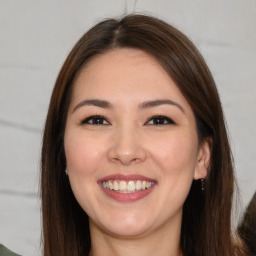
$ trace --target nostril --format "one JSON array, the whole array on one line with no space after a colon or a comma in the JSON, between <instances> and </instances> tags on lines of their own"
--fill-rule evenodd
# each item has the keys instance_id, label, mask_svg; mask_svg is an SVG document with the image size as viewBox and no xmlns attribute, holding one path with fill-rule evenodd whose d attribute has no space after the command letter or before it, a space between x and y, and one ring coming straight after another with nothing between
<instances>
[{"instance_id":1,"label":"nostril","mask_svg":"<svg viewBox=\"0 0 256 256\"><path fill-rule=\"evenodd\" d=\"M109 160L113 162L119 163L123 165L127 165L137 163L145 160L147 155L146 152L145 148L143 146L143 141L141 141L141 138L133 127L127 125L127 126L123 127L123 129L119 129L115 135L115 137L113 138L111 147L109 148L108 155Z\"/></svg>"},{"instance_id":2,"label":"nostril","mask_svg":"<svg viewBox=\"0 0 256 256\"><path fill-rule=\"evenodd\" d=\"M123 151L115 149L111 149L109 153L109 157L110 161L115 162L121 163L123 165L128 165L145 161L147 155L144 149L140 149L136 148L138 149L127 151Z\"/></svg>"}]
</instances>

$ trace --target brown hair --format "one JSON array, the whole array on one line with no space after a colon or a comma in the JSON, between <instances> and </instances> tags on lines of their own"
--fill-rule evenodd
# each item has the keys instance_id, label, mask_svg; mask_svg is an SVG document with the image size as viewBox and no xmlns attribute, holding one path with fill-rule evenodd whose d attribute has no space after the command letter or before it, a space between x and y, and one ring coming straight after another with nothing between
<instances>
[{"instance_id":1,"label":"brown hair","mask_svg":"<svg viewBox=\"0 0 256 256\"><path fill-rule=\"evenodd\" d=\"M175 82L192 108L196 117L198 134L200 143L207 138L211 138L212 142L211 149L211 163L209 168L204 190L202 193L200 181L193 181L192 187L183 207L183 215L181 235L181 247L183 255L212 256L227 256L234 255L234 246L232 241L231 222L232 197L234 188L234 176L231 152L226 131L222 109L215 83L204 59L189 39L177 29L156 18L140 15L129 15L119 20L109 19L102 21L89 30L76 44L67 58L58 76L52 95L44 132L42 152L42 175L41 179L42 199L44 256L56 255L69 256L88 255L90 248L90 236L87 215L80 207L73 195L68 179L65 175L65 156L63 140L68 109L72 95L72 86L81 69L96 55L101 54L111 49L126 47L140 49L153 56L165 69Z\"/></svg>"},{"instance_id":2,"label":"brown hair","mask_svg":"<svg viewBox=\"0 0 256 256\"><path fill-rule=\"evenodd\" d=\"M237 231L238 231L239 236L243 239L243 241L247 246L249 253L250 251L249 255L256 255L256 192L253 197L249 203L247 207L241 222L240 223Z\"/></svg>"}]
</instances>

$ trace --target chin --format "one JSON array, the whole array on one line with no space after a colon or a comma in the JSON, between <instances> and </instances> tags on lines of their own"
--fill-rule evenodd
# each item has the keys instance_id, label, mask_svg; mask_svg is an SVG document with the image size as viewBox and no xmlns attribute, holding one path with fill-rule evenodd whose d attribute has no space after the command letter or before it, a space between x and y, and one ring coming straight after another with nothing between
<instances>
[{"instance_id":1,"label":"chin","mask_svg":"<svg viewBox=\"0 0 256 256\"><path fill-rule=\"evenodd\" d=\"M103 222L97 223L95 225L106 233L116 237L122 237L126 238L137 237L141 237L145 234L147 234L150 230L154 221L145 219L145 215L144 218L138 218L138 216L114 216L112 215L107 221L107 217Z\"/></svg>"},{"instance_id":2,"label":"chin","mask_svg":"<svg viewBox=\"0 0 256 256\"><path fill-rule=\"evenodd\" d=\"M150 228L142 225L135 225L127 224L127 226L124 222L121 226L119 225L115 225L110 228L106 229L106 233L107 232L113 236L117 237L126 238L133 238L142 237L150 231Z\"/></svg>"}]
</instances>

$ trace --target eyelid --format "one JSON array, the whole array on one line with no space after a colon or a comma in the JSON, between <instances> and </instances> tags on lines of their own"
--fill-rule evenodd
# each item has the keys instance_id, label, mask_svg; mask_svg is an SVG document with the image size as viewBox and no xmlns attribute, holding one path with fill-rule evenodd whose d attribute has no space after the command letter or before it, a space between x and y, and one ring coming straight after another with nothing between
<instances>
[{"instance_id":1,"label":"eyelid","mask_svg":"<svg viewBox=\"0 0 256 256\"><path fill-rule=\"evenodd\" d=\"M177 124L173 121L174 120L166 116L162 115L156 115L151 117L146 121L146 123L144 124L149 125L175 125ZM156 118L161 119L166 121L167 119L168 123L160 124L150 124L148 123L154 119L158 119Z\"/></svg>"},{"instance_id":2,"label":"eyelid","mask_svg":"<svg viewBox=\"0 0 256 256\"><path fill-rule=\"evenodd\" d=\"M90 116L89 116L81 121L80 124L83 125L109 125L110 123L104 116L100 115L92 115ZM102 119L102 120L107 122L107 124L97 124L91 123L88 121L92 121L94 119Z\"/></svg>"}]
</instances>

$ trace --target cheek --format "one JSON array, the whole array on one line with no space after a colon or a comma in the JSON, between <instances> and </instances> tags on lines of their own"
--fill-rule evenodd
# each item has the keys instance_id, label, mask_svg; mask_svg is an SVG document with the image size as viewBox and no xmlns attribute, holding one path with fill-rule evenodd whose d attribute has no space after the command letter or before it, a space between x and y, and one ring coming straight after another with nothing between
<instances>
[{"instance_id":1,"label":"cheek","mask_svg":"<svg viewBox=\"0 0 256 256\"><path fill-rule=\"evenodd\" d=\"M91 209L94 204L91 195L96 193L95 189L96 179L95 174L99 168L99 166L101 155L100 144L95 140L89 137L78 131L79 132L66 133L64 142L68 174L71 187L75 197L77 201L87 214L89 214Z\"/></svg>"},{"instance_id":2,"label":"cheek","mask_svg":"<svg viewBox=\"0 0 256 256\"><path fill-rule=\"evenodd\" d=\"M67 133L65 137L65 151L67 164L67 168L70 174L82 175L84 176L89 175L94 172L97 167L98 161L100 157L102 151L100 143L90 137L80 136L79 133L75 134L71 134Z\"/></svg>"},{"instance_id":3,"label":"cheek","mask_svg":"<svg viewBox=\"0 0 256 256\"><path fill-rule=\"evenodd\" d=\"M183 134L177 134L174 136L170 136L165 138L165 139L154 144L155 145L153 155L155 156L155 160L162 166L162 171L172 176L181 176L190 174L192 178L195 167L197 151L197 141L194 136Z\"/></svg>"}]
</instances>

